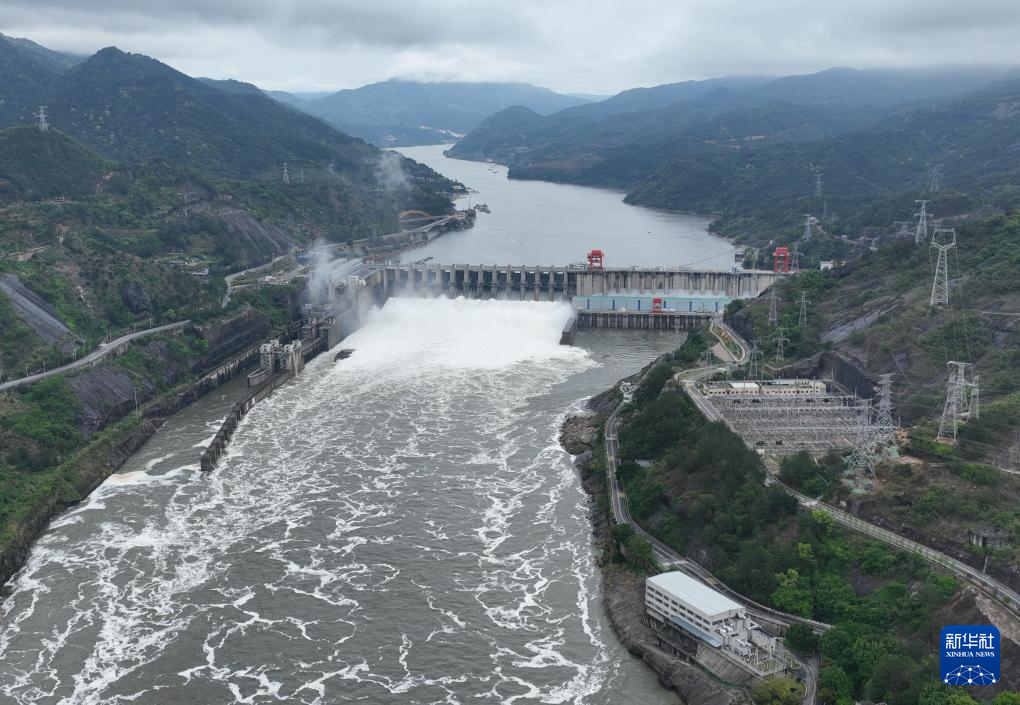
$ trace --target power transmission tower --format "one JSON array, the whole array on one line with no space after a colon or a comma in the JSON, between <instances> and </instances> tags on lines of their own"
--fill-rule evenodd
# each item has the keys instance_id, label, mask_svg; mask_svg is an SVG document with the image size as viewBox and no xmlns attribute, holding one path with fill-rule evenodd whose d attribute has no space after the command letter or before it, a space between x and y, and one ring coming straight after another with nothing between
<instances>
[{"instance_id":1,"label":"power transmission tower","mask_svg":"<svg viewBox=\"0 0 1020 705\"><path fill-rule=\"evenodd\" d=\"M776 295L775 289L771 289L768 297L769 305L768 322L772 325L776 325L778 320L778 303L782 299Z\"/></svg>"},{"instance_id":2,"label":"power transmission tower","mask_svg":"<svg viewBox=\"0 0 1020 705\"><path fill-rule=\"evenodd\" d=\"M799 256L800 254L796 244L795 243L793 252L791 254L791 272L794 273L799 272L800 267L799 264Z\"/></svg>"},{"instance_id":3,"label":"power transmission tower","mask_svg":"<svg viewBox=\"0 0 1020 705\"><path fill-rule=\"evenodd\" d=\"M929 169L927 186L929 191L935 193L939 192L941 190L943 183L942 164L932 164L930 170Z\"/></svg>"},{"instance_id":4,"label":"power transmission tower","mask_svg":"<svg viewBox=\"0 0 1020 705\"><path fill-rule=\"evenodd\" d=\"M875 423L875 436L880 446L888 446L895 443L895 432L896 426L892 418L892 399L891 394L892 374L881 374L879 378L878 399Z\"/></svg>"},{"instance_id":5,"label":"power transmission tower","mask_svg":"<svg viewBox=\"0 0 1020 705\"><path fill-rule=\"evenodd\" d=\"M282 179L284 184L290 184L290 179L288 167L288 163L285 162L283 166Z\"/></svg>"},{"instance_id":6,"label":"power transmission tower","mask_svg":"<svg viewBox=\"0 0 1020 705\"><path fill-rule=\"evenodd\" d=\"M940 421L937 439L948 442L955 443L958 436L958 424L960 415L966 411L968 385L966 378L966 370L971 364L955 361L950 361L946 364L949 368L949 375L945 405Z\"/></svg>"},{"instance_id":7,"label":"power transmission tower","mask_svg":"<svg viewBox=\"0 0 1020 705\"><path fill-rule=\"evenodd\" d=\"M805 223L803 235L803 240L810 240L812 236L812 231L813 217L809 214L805 214Z\"/></svg>"},{"instance_id":8,"label":"power transmission tower","mask_svg":"<svg viewBox=\"0 0 1020 705\"><path fill-rule=\"evenodd\" d=\"M807 307L811 302L806 299L806 292L802 291L798 300L799 306L799 321L798 323L799 327L804 327L807 323Z\"/></svg>"},{"instance_id":9,"label":"power transmission tower","mask_svg":"<svg viewBox=\"0 0 1020 705\"><path fill-rule=\"evenodd\" d=\"M915 235L915 244L922 244L928 240L928 231L929 225L933 219L932 215L928 213L926 207L929 200L916 200L915 203L920 203L920 210L913 215L918 219Z\"/></svg>"},{"instance_id":10,"label":"power transmission tower","mask_svg":"<svg viewBox=\"0 0 1020 705\"><path fill-rule=\"evenodd\" d=\"M749 374L750 378L755 380L759 379L759 360L761 355L761 351L758 345L758 341L754 339L750 352L750 361Z\"/></svg>"},{"instance_id":11,"label":"power transmission tower","mask_svg":"<svg viewBox=\"0 0 1020 705\"><path fill-rule=\"evenodd\" d=\"M933 233L930 247L938 249L938 255L930 301L930 307L949 304L948 263L947 251L956 246L956 238L955 229L948 229L936 228Z\"/></svg>"},{"instance_id":12,"label":"power transmission tower","mask_svg":"<svg viewBox=\"0 0 1020 705\"><path fill-rule=\"evenodd\" d=\"M784 361L784 343L790 340L784 336L785 328L779 328L777 337L776 338L776 355L775 359L778 364L782 364Z\"/></svg>"},{"instance_id":13,"label":"power transmission tower","mask_svg":"<svg viewBox=\"0 0 1020 705\"><path fill-rule=\"evenodd\" d=\"M816 175L814 189L814 196L819 197L823 195L823 182L822 173L820 170Z\"/></svg>"},{"instance_id":14,"label":"power transmission tower","mask_svg":"<svg viewBox=\"0 0 1020 705\"><path fill-rule=\"evenodd\" d=\"M871 400L858 400L856 408L857 414L856 428L852 431L852 452L848 469L850 475L859 479L865 476L875 476L875 455L873 451L875 438L874 429L871 418Z\"/></svg>"},{"instance_id":15,"label":"power transmission tower","mask_svg":"<svg viewBox=\"0 0 1020 705\"><path fill-rule=\"evenodd\" d=\"M39 106L37 111L34 115L37 119L37 124L39 131L46 132L50 127L46 113L47 106Z\"/></svg>"}]
</instances>

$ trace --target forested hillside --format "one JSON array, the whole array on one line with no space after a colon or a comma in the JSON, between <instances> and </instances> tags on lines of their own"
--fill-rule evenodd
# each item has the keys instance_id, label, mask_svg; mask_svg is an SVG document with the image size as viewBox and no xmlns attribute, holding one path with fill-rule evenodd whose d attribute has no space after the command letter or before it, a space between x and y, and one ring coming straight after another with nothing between
<instances>
[{"instance_id":1,"label":"forested hillside","mask_svg":"<svg viewBox=\"0 0 1020 705\"><path fill-rule=\"evenodd\" d=\"M967 197L953 212L958 214L983 204L999 205L1017 198L1013 182L1017 161L1010 156L1017 140L1016 106L1020 104L1020 84L1009 71L962 70L939 73L832 70L809 76L790 77L740 88L715 85L708 91L687 90L688 97L672 104L619 112L596 109L600 104L571 109L545 117L515 107L491 117L450 150L451 156L499 161L510 165L510 178L532 178L624 188L629 202L665 208L718 214L717 230L746 241L759 242L789 234L806 212L823 216L830 230L857 235L858 228L872 226L887 228L909 216L909 211L887 219L893 200L911 202L924 189L930 164L941 164L946 191ZM814 197L816 176L822 175L822 195Z\"/></svg>"}]
</instances>

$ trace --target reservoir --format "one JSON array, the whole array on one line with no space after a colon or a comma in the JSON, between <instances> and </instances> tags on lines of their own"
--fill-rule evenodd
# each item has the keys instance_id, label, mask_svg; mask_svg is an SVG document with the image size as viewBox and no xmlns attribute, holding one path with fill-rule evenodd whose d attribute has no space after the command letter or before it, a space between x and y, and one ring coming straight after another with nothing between
<instances>
[{"instance_id":1,"label":"reservoir","mask_svg":"<svg viewBox=\"0 0 1020 705\"><path fill-rule=\"evenodd\" d=\"M508 179L506 166L452 159L443 156L444 145L399 148L400 152L477 191L457 203L458 208L485 203L492 213L478 212L474 228L445 234L425 246L404 253L404 262L432 256L437 263L454 264L564 265L584 260L587 251L600 247L606 254L606 267L689 267L696 269L730 270L734 249L730 243L708 233L709 219L624 204L622 192L590 187Z\"/></svg>"},{"instance_id":2,"label":"reservoir","mask_svg":"<svg viewBox=\"0 0 1020 705\"><path fill-rule=\"evenodd\" d=\"M570 308L561 303L434 299L392 299L343 344L356 352L341 363L324 354L245 417L214 473L199 473L198 458L242 388L239 381L221 388L170 420L121 470L45 530L0 606L0 703L21 705L349 703L657 704L678 702L617 642L602 613L587 501L570 458L557 444L558 427L583 401L682 342L674 331L579 331L574 348L557 344ZM719 251L717 266L728 267L729 246L706 233L702 220L625 206L617 193L534 182L509 182L489 165L447 160L431 146L406 150L476 189L492 208L474 230L445 235L412 255L453 261L502 263L576 261L593 245L607 250L610 264L684 264ZM598 228L600 223L630 222L627 228Z\"/></svg>"}]
</instances>

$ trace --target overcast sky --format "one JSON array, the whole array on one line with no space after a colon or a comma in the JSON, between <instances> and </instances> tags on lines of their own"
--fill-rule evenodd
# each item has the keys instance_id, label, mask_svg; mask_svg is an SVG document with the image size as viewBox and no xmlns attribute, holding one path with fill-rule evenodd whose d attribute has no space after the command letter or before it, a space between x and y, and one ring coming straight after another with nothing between
<instances>
[{"instance_id":1,"label":"overcast sky","mask_svg":"<svg viewBox=\"0 0 1020 705\"><path fill-rule=\"evenodd\" d=\"M151 55L191 75L245 80L271 90L336 90L395 77L441 80L527 81L562 91L608 94L630 87L724 75L806 73L833 66L873 67L968 63L1020 64L1020 0L414 0L0 0L0 33L29 38L51 48L88 54L107 45Z\"/></svg>"}]
</instances>

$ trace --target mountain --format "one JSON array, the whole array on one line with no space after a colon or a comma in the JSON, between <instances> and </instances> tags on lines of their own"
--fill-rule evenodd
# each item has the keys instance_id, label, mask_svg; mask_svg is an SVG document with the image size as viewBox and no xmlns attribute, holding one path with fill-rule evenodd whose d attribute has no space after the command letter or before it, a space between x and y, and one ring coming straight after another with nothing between
<instances>
[{"instance_id":1,"label":"mountain","mask_svg":"<svg viewBox=\"0 0 1020 705\"><path fill-rule=\"evenodd\" d=\"M755 82L742 88L704 81L626 92L601 103L572 108L545 117L516 107L494 114L449 150L450 156L509 164L511 178L531 178L627 189L629 202L659 207L722 214L715 227L725 234L765 241L801 221L805 212L821 213L823 199L805 199L812 193L816 174L822 172L824 188L842 225L869 224L867 215L894 220L885 200L876 209L875 200L918 189L929 162L940 162L953 176L946 183L990 193L1013 171L1015 69L946 69L935 71L862 71L834 69L815 74ZM637 109L684 95L678 102Z\"/></svg>"},{"instance_id":2,"label":"mountain","mask_svg":"<svg viewBox=\"0 0 1020 705\"><path fill-rule=\"evenodd\" d=\"M55 130L42 132L34 127L20 126L0 131L0 200L49 198L59 196L76 197L90 195L114 167L113 163Z\"/></svg>"},{"instance_id":3,"label":"mountain","mask_svg":"<svg viewBox=\"0 0 1020 705\"><path fill-rule=\"evenodd\" d=\"M585 103L585 99L558 94L548 89L520 83L483 83L443 82L425 83L401 80L391 80L350 90L343 90L321 98L307 100L296 105L308 113L321 117L345 132L361 137L376 144L399 145L445 142L473 128L488 116L510 106L522 105L543 115Z\"/></svg>"},{"instance_id":4,"label":"mountain","mask_svg":"<svg viewBox=\"0 0 1020 705\"><path fill-rule=\"evenodd\" d=\"M0 88L0 126L32 120L32 114L39 104L36 100L39 88L76 63L76 58L47 49L26 39L13 38L0 34Z\"/></svg>"},{"instance_id":5,"label":"mountain","mask_svg":"<svg viewBox=\"0 0 1020 705\"><path fill-rule=\"evenodd\" d=\"M221 176L265 178L279 172L284 162L325 169L331 164L357 178L370 176L376 151L359 141L342 134L314 118L286 108L249 85L237 82L207 81L192 78L148 57L106 48L49 82L40 97L49 107L53 125L108 157L130 163L159 158Z\"/></svg>"}]
</instances>

